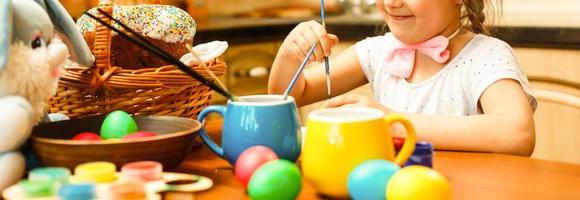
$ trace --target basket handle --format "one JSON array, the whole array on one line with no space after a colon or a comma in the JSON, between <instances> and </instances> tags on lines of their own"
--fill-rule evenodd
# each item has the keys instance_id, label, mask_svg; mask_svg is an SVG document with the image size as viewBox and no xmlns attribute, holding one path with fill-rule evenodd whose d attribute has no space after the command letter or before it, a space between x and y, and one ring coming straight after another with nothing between
<instances>
[{"instance_id":1,"label":"basket handle","mask_svg":"<svg viewBox=\"0 0 580 200\"><path fill-rule=\"evenodd\" d=\"M96 28L94 40L93 54L95 55L96 61L95 65L97 69L110 69L111 67L110 57L111 45L111 30L106 27L102 24L97 22L96 24ZM100 9L112 16L114 4L113 0L100 0L98 7ZM96 16L110 25L113 21L100 12L98 12Z\"/></svg>"},{"instance_id":2,"label":"basket handle","mask_svg":"<svg viewBox=\"0 0 580 200\"><path fill-rule=\"evenodd\" d=\"M105 85L106 80L112 75L117 68L112 67L111 64L111 30L107 28L107 27L100 23L96 22L96 27L95 31L94 44L92 51L95 57L95 64L93 68L93 77L91 81L91 85L94 89L98 89ZM98 8L102 10L109 15L112 16L114 5L114 0L100 0L99 3ZM97 17L107 23L112 25L112 20L107 17L101 12L97 12Z\"/></svg>"}]
</instances>

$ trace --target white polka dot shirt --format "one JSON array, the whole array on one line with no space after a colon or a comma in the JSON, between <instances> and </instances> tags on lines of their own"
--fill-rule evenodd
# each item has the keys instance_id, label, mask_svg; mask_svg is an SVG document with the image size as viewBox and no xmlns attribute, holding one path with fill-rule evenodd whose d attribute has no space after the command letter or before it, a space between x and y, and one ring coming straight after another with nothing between
<instances>
[{"instance_id":1,"label":"white polka dot shirt","mask_svg":"<svg viewBox=\"0 0 580 200\"><path fill-rule=\"evenodd\" d=\"M403 78L389 74L384 63L386 52L385 48L389 42L393 41L394 37L390 32L382 36L371 37L358 42L356 48L362 69L373 90L376 99L385 106L397 112L442 115L451 115L462 116L479 114L483 113L478 107L478 101L484 90L497 81L503 79L512 79L518 81L529 97L531 107L535 110L537 102L533 95L527 78L520 70L512 49L508 44L498 39L479 34L474 37L448 64L433 76L423 81L416 83L410 83Z\"/></svg>"}]
</instances>

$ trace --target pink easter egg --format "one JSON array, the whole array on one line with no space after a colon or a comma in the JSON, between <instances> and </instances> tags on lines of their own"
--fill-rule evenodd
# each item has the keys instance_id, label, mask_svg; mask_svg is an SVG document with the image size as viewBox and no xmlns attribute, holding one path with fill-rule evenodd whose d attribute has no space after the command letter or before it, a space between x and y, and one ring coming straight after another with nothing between
<instances>
[{"instance_id":1,"label":"pink easter egg","mask_svg":"<svg viewBox=\"0 0 580 200\"><path fill-rule=\"evenodd\" d=\"M154 132L148 131L137 131L132 133L131 133L123 137L122 140L126 140L139 138L143 138L157 136L158 134Z\"/></svg>"},{"instance_id":2,"label":"pink easter egg","mask_svg":"<svg viewBox=\"0 0 580 200\"><path fill-rule=\"evenodd\" d=\"M275 160L279 159L275 152L271 149L267 147L258 145L259 146L253 146L245 150L241 153L237 159L234 167L235 175L244 187L247 187L250 179L255 170L265 163L269 161Z\"/></svg>"},{"instance_id":3,"label":"pink easter egg","mask_svg":"<svg viewBox=\"0 0 580 200\"><path fill-rule=\"evenodd\" d=\"M93 141L98 141L103 139L97 134L92 132L83 132L76 135L72 138L72 140L76 140Z\"/></svg>"}]
</instances>

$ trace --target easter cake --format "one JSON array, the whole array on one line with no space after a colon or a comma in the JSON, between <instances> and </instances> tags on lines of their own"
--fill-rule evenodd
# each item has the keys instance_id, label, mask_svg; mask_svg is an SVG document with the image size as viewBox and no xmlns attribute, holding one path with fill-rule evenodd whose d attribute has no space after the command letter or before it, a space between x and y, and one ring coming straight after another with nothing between
<instances>
[{"instance_id":1,"label":"easter cake","mask_svg":"<svg viewBox=\"0 0 580 200\"><path fill-rule=\"evenodd\" d=\"M173 6L165 5L137 5L131 6L119 5L115 5L112 14L114 18L119 20L138 33L142 35L151 43L170 53L174 57L178 58L187 53L186 44L192 44L194 36L196 32L196 24L193 18L185 11ZM113 32L111 38L111 65L121 67L127 69L138 69L148 67L157 67L169 64L144 50ZM77 25L91 49L93 48L96 26L97 22L86 15L78 18ZM97 8L92 8L88 12L94 15L98 14ZM120 26L115 24L114 26L122 30Z\"/></svg>"}]
</instances>

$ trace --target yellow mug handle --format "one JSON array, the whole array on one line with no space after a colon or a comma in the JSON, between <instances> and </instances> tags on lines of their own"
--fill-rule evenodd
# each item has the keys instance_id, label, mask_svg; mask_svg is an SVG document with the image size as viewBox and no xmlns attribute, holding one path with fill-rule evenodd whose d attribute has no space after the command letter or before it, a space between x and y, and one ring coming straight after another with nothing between
<instances>
[{"instance_id":1,"label":"yellow mug handle","mask_svg":"<svg viewBox=\"0 0 580 200\"><path fill-rule=\"evenodd\" d=\"M385 122L389 125L389 128L394 122L399 122L403 124L406 130L407 138L406 136L404 144L398 155L396 155L394 163L402 167L412 154L414 150L416 141L416 133L414 127L410 121L404 116L397 114L392 114L384 117Z\"/></svg>"}]
</instances>

